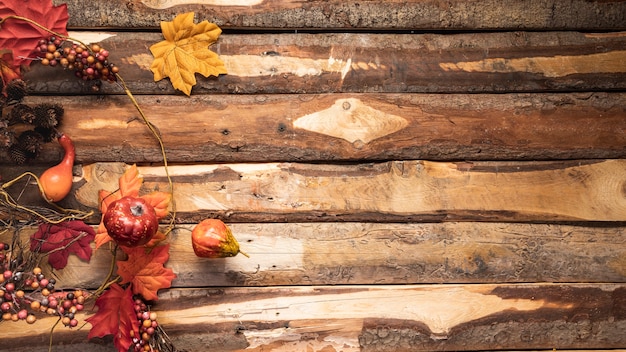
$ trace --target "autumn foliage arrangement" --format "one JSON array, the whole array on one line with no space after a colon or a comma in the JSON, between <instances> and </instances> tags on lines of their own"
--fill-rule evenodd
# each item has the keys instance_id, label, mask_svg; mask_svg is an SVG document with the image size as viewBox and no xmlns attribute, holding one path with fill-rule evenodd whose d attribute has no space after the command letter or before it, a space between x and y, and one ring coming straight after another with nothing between
<instances>
[{"instance_id":1,"label":"autumn foliage arrangement","mask_svg":"<svg viewBox=\"0 0 626 352\"><path fill-rule=\"evenodd\" d=\"M69 37L66 27L69 17L66 5L54 6L50 0L36 1L0 0L0 70L2 89L0 96L0 151L5 151L16 164L23 164L37 158L45 143L56 142L63 148L63 160L39 175L27 172L12 180L0 180L0 235L12 241L0 242L0 312L2 316L0 323L25 320L29 324L35 324L43 317L58 317L51 329L50 347L54 330L59 325L72 329L89 328L88 338L111 336L117 351L177 351L158 322L157 312L152 309L158 300L160 290L170 288L177 274L166 266L169 257L168 235L173 228L175 216L171 179L169 192L144 190L142 175L135 165L129 166L120 178L116 189L100 190L98 200L101 221L97 226L84 223L97 213L63 208L57 204L71 192L76 150L70 137L62 132L63 107L57 104L40 104L33 107L24 103L28 88L21 75L33 64L64 69L97 91L103 81L119 84L129 97L160 145L166 171L167 159L161 138L141 110L119 73L119 69L110 59L109 51L99 43L85 43ZM206 20L196 25L193 13L186 13L161 24L164 40L149 47L154 59L151 67L155 81L169 78L174 87L188 96L196 82L195 73L206 76L226 73L223 63L208 47L217 40L222 30ZM50 274L53 270L64 270L71 255L89 263L94 251L111 251L110 269L100 287L87 289L60 285ZM237 242L227 226L219 220L207 219L199 224L191 233L194 252L200 257L213 258L234 256L241 252ZM36 184L42 197L49 206L25 206L13 194L24 177L27 184ZM33 226L37 228L24 244L22 233Z\"/></svg>"}]
</instances>

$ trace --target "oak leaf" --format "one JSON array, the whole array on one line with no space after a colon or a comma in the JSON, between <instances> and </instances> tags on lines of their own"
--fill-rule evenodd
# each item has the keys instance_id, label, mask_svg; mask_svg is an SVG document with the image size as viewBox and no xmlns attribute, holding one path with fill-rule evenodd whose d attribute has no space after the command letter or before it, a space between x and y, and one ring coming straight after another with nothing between
<instances>
[{"instance_id":1,"label":"oak leaf","mask_svg":"<svg viewBox=\"0 0 626 352\"><path fill-rule=\"evenodd\" d=\"M37 47L39 40L50 37L52 34L45 30L23 20L13 18L6 19L9 16L15 15L27 18L57 33L67 36L67 30L66 28L69 17L66 4L54 6L51 0L2 0L0 3L0 18L5 19L0 28L0 48L10 49L13 50L13 60L12 65L18 69L22 65L29 66L33 60L29 59Z\"/></svg>"},{"instance_id":2,"label":"oak leaf","mask_svg":"<svg viewBox=\"0 0 626 352\"><path fill-rule=\"evenodd\" d=\"M199 73L206 77L227 73L222 61L217 54L208 49L210 45L216 42L222 30L215 24L206 20L194 25L194 12L177 15L172 22L161 22L161 28L165 40L155 44L150 47L154 60L151 66L155 81L159 81L169 76L172 86L190 96L192 87L196 84L195 73Z\"/></svg>"},{"instance_id":3,"label":"oak leaf","mask_svg":"<svg viewBox=\"0 0 626 352\"><path fill-rule=\"evenodd\" d=\"M55 269L59 270L64 268L67 264L69 255L74 254L83 260L89 262L92 255L92 250L90 244L94 239L96 232L82 221L78 220L73 220L54 224L45 223L40 225L37 231L31 236L30 245L30 251L48 254L48 263Z\"/></svg>"},{"instance_id":4,"label":"oak leaf","mask_svg":"<svg viewBox=\"0 0 626 352\"><path fill-rule=\"evenodd\" d=\"M121 284L130 283L134 294L140 294L147 300L158 300L157 292L159 289L171 287L171 282L177 275L169 268L165 268L163 264L169 259L169 244L165 244L148 250L143 247L123 248L129 258L125 261L117 261L118 273L122 279Z\"/></svg>"},{"instance_id":5,"label":"oak leaf","mask_svg":"<svg viewBox=\"0 0 626 352\"><path fill-rule=\"evenodd\" d=\"M139 336L139 324L134 307L132 291L128 288L125 289L115 283L103 294L96 300L95 304L99 310L92 316L86 319L92 326L87 338L102 337L109 335L113 335L114 344L119 352L127 352L132 343L131 331L133 331L135 336Z\"/></svg>"}]
</instances>

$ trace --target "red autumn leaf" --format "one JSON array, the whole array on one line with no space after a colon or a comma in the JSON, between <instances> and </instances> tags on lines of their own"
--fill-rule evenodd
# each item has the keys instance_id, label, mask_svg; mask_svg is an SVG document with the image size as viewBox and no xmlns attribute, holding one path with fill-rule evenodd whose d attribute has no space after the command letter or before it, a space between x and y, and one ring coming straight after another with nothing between
<instances>
[{"instance_id":1,"label":"red autumn leaf","mask_svg":"<svg viewBox=\"0 0 626 352\"><path fill-rule=\"evenodd\" d=\"M33 252L48 253L48 261L53 268L59 270L64 268L67 264L69 254L76 254L79 258L88 262L92 254L90 243L94 240L95 232L90 226L79 220L67 221L57 224L50 224L46 223L39 226L38 231L31 236L30 249Z\"/></svg>"},{"instance_id":2,"label":"red autumn leaf","mask_svg":"<svg viewBox=\"0 0 626 352\"><path fill-rule=\"evenodd\" d=\"M114 344L119 352L127 352L132 343L131 332L132 330L135 336L139 336L139 323L134 308L133 295L130 288L124 289L117 284L112 284L109 289L96 300L95 304L99 310L92 316L86 319L92 326L87 338L102 337L113 334Z\"/></svg>"},{"instance_id":3,"label":"red autumn leaf","mask_svg":"<svg viewBox=\"0 0 626 352\"><path fill-rule=\"evenodd\" d=\"M3 0L0 4L0 18L4 19L10 16L15 15L27 18L53 31L61 34L67 36L67 30L66 28L69 17L66 4L54 6L51 0ZM0 31L0 48L9 48L13 50L13 60L12 65L18 69L22 65L29 66L32 60L28 59L37 47L40 39L44 39L50 37L51 33L30 23L19 19L9 18L2 23Z\"/></svg>"},{"instance_id":4,"label":"red autumn leaf","mask_svg":"<svg viewBox=\"0 0 626 352\"><path fill-rule=\"evenodd\" d=\"M118 261L118 273L122 279L122 284L131 283L132 287L133 293L140 294L147 300L158 300L157 291L163 288L169 288L176 275L172 270L162 265L169 259L169 244L152 248L149 252L144 247L124 248L124 250L128 256L127 261Z\"/></svg>"}]
</instances>

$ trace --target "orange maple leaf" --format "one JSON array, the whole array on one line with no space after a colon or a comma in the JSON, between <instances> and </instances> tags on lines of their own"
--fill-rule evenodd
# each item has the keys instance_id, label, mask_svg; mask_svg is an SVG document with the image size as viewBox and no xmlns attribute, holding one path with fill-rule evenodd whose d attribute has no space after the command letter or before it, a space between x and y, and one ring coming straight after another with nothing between
<instances>
[{"instance_id":1,"label":"orange maple leaf","mask_svg":"<svg viewBox=\"0 0 626 352\"><path fill-rule=\"evenodd\" d=\"M118 273L122 279L121 284L131 283L134 294L140 294L147 300L158 300L157 292L159 289L171 287L171 282L177 275L169 268L165 268L163 264L169 259L169 244L153 247L150 251L143 247L127 248L124 249L129 258L125 261L117 261Z\"/></svg>"},{"instance_id":2,"label":"orange maple leaf","mask_svg":"<svg viewBox=\"0 0 626 352\"><path fill-rule=\"evenodd\" d=\"M195 72L207 77L211 75L216 76L227 73L223 63L216 53L211 51L207 48L216 41L221 33L221 29L216 24L203 21L198 24L194 24L194 12L177 15L172 22L161 22L161 28L165 40L155 44L150 47L154 60L151 66L155 81L159 81L169 76L172 86L190 96L192 87L196 84Z\"/></svg>"},{"instance_id":3,"label":"orange maple leaf","mask_svg":"<svg viewBox=\"0 0 626 352\"><path fill-rule=\"evenodd\" d=\"M116 200L121 198L120 192L111 192L104 190L100 190L98 193L100 209L102 215L100 224L99 224L94 241L96 250L101 246L106 243L112 240L103 224L103 219L106 212L110 204Z\"/></svg>"},{"instance_id":4,"label":"orange maple leaf","mask_svg":"<svg viewBox=\"0 0 626 352\"><path fill-rule=\"evenodd\" d=\"M6 95L6 88L9 83L14 79L21 79L20 68L12 66L13 60L13 51L6 49L0 49L0 75L3 83L2 92Z\"/></svg>"},{"instance_id":5,"label":"orange maple leaf","mask_svg":"<svg viewBox=\"0 0 626 352\"><path fill-rule=\"evenodd\" d=\"M143 178L140 174L135 164L128 168L119 179L119 189L112 192L104 190L100 190L98 194L99 200L99 206L102 217L95 238L95 248L97 249L104 244L112 240L107 231L103 223L104 215L111 203L122 198L127 196L144 198L148 204L152 205L155 210L158 220L168 215L169 211L169 204L171 200L171 194L167 192L160 192L156 191L140 196L139 192L143 182ZM162 233L160 237L155 235L158 238L145 246L150 247L163 240L164 236Z\"/></svg>"},{"instance_id":6,"label":"orange maple leaf","mask_svg":"<svg viewBox=\"0 0 626 352\"><path fill-rule=\"evenodd\" d=\"M108 242L112 241L112 238L109 236L107 231L103 224L102 219L96 232L96 235L94 239L95 244L95 248L96 250L104 244Z\"/></svg>"},{"instance_id":7,"label":"orange maple leaf","mask_svg":"<svg viewBox=\"0 0 626 352\"><path fill-rule=\"evenodd\" d=\"M126 170L119 180L119 188L121 197L131 196L132 197L136 197L139 195L139 191L143 182L143 178L139 173L135 163L131 167Z\"/></svg>"},{"instance_id":8,"label":"orange maple leaf","mask_svg":"<svg viewBox=\"0 0 626 352\"><path fill-rule=\"evenodd\" d=\"M167 192L159 192L155 191L145 195L141 196L145 201L153 207L156 213L157 218L162 218L168 215L169 211L168 209L171 198L171 194Z\"/></svg>"},{"instance_id":9,"label":"orange maple leaf","mask_svg":"<svg viewBox=\"0 0 626 352\"><path fill-rule=\"evenodd\" d=\"M165 240L166 239L166 235L160 231L158 231L149 242L144 245L144 247L149 248L155 247Z\"/></svg>"}]
</instances>

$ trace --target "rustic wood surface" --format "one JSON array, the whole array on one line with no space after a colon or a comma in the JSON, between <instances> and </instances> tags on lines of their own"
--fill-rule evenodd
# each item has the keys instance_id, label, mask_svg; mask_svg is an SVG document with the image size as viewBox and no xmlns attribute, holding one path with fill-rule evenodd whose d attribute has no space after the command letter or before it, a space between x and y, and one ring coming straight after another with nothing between
<instances>
[{"instance_id":1,"label":"rustic wood surface","mask_svg":"<svg viewBox=\"0 0 626 352\"><path fill-rule=\"evenodd\" d=\"M250 259L240 255L234 258L212 260L195 257L190 241L191 225L179 225L170 236L170 258L167 264L178 274L172 285L179 288L192 287L303 285L458 283L591 282L613 282L626 283L626 226L583 226L503 223L450 223L400 224L378 223L237 223L229 225ZM72 285L94 289L100 286L107 274L113 257L106 246L97 250L89 263L71 255L68 267L52 273L61 287ZM28 237L35 229L23 229L22 242L28 244ZM10 234L0 235L0 241L10 241Z\"/></svg>"},{"instance_id":2,"label":"rustic wood surface","mask_svg":"<svg viewBox=\"0 0 626 352\"><path fill-rule=\"evenodd\" d=\"M179 13L195 11L199 20L209 20L225 28L269 30L273 29L352 30L356 29L379 30L482 30L568 29L585 30L626 29L626 5L623 1L609 0L572 0L568 1L550 0L486 0L477 1L455 0L443 2L433 0L374 1L314 0L305 1L287 0L116 0L87 2L78 0L53 0L55 4L67 3L69 11L81 15L69 17L69 26L81 28L101 27L150 29L157 28L160 21L169 21Z\"/></svg>"},{"instance_id":3,"label":"rustic wood surface","mask_svg":"<svg viewBox=\"0 0 626 352\"><path fill-rule=\"evenodd\" d=\"M365 221L492 221L547 222L581 221L618 222L626 220L626 160L609 160L534 162L455 162L399 161L351 165L286 163L244 164L204 164L169 166L169 173L175 185L176 218L179 223L196 223L207 217L218 217L230 222ZM91 221L99 222L97 211L99 190L115 191L127 165L119 163L96 163L75 169L74 191L61 204L67 208L77 208L96 212ZM139 171L144 177L143 191L165 190L169 188L163 166L139 167ZM15 184L7 190L27 204L44 205L35 184Z\"/></svg>"},{"instance_id":4,"label":"rustic wood surface","mask_svg":"<svg viewBox=\"0 0 626 352\"><path fill-rule=\"evenodd\" d=\"M476 285L331 286L196 289L171 289L159 301L159 322L167 327L173 340L187 350L254 351L277 350L308 351L381 351L483 350L518 349L548 349L556 344L564 349L605 348L618 348L626 345L626 335L618 332L626 330L626 284L522 284L518 285L480 284ZM19 332L0 329L0 339L10 346L45 339L57 318L49 317L29 326L23 321L17 323L23 329ZM72 342L76 336L84 336L87 331L59 331L55 336L57 343Z\"/></svg>"},{"instance_id":5,"label":"rustic wood surface","mask_svg":"<svg viewBox=\"0 0 626 352\"><path fill-rule=\"evenodd\" d=\"M626 161L622 160L592 161L536 162L464 162L450 163L419 161L404 161L351 165L280 163L270 164L238 164L175 166L170 167L170 175L176 184L174 198L179 219L183 222L198 222L204 217L218 214L227 219L262 221L332 220L381 221L387 220L410 221L439 220L544 221L621 221L626 219ZM76 189L76 200L84 206L97 207L97 190L102 189L113 191L124 168L116 164L95 164L83 168L84 184ZM168 189L163 167L140 167L146 189Z\"/></svg>"},{"instance_id":6,"label":"rustic wood surface","mask_svg":"<svg viewBox=\"0 0 626 352\"><path fill-rule=\"evenodd\" d=\"M220 55L229 73L218 78L198 76L198 84L192 89L193 94L238 93L261 94L284 93L384 92L389 93L423 92L470 93L482 92L577 91L622 90L626 88L626 32L605 33L555 32L506 32L502 33L480 32L452 34L393 34L347 33L249 35L222 35L211 48ZM132 32L91 33L87 41L100 42L111 51L110 60L120 67L120 73L134 94L174 94L168 78L155 83L149 68L153 58L149 50L151 45L163 40L162 33ZM25 76L31 83L30 88L34 94L94 94L91 85L76 80L72 74L57 68L33 65L33 70ZM104 83L100 90L105 93L123 93L121 86ZM86 34L72 33L78 39Z\"/></svg>"},{"instance_id":7,"label":"rustic wood surface","mask_svg":"<svg viewBox=\"0 0 626 352\"><path fill-rule=\"evenodd\" d=\"M626 0L355 1L203 0L118 0L89 2L53 0L54 4L68 3L72 36L107 47L132 93L163 137L175 186L176 227L168 239L172 249L168 265L178 274L171 289L163 290L152 308L176 345L183 351L347 351L612 350L626 347L626 119ZM95 211L87 221L95 226L101 218L96 209L98 189L114 190L125 167L136 162L145 178L143 191L168 189L158 146L119 85L104 83L95 91L93 84L76 81L71 73L35 64L25 75L29 89L28 103L60 102L67 112L61 129L73 137L78 151L73 190L62 206ZM229 74L214 78L199 77L190 99L175 91L168 80L153 82L149 47L162 39L158 24L186 11L196 11L196 19L217 22L225 31L211 48L223 59ZM193 256L188 231L206 216L225 219L250 258L203 259ZM49 337L56 318L43 317L35 324L0 322L0 351L48 351ZM71 255L67 269L47 273L58 279L60 286L98 287L108 271L112 255L101 247L88 264ZM55 328L52 351L113 351L112 338L86 340L89 325L75 330ZM36 161L19 167L0 155L0 183L29 170L38 174L61 158L61 148L50 142ZM33 183L25 179L8 190L25 205L44 205ZM20 234L26 243L36 224L31 223ZM0 222L14 215L0 207ZM0 227L0 242L12 236Z\"/></svg>"},{"instance_id":8,"label":"rustic wood surface","mask_svg":"<svg viewBox=\"0 0 626 352\"><path fill-rule=\"evenodd\" d=\"M626 158L626 93L569 93L547 94L515 93L498 95L488 94L345 94L303 95L207 95L187 97L153 95L136 97L138 102L162 135L170 163L214 162L321 161L363 161L425 159L430 160L524 160ZM158 145L126 96L88 97L77 99L73 97L54 98L66 111L62 130L72 138L76 147L78 163L121 161L129 163L161 162L162 156ZM61 148L56 144L48 143L36 162L52 164L61 159ZM49 97L28 97L26 103L33 104L48 102ZM1 152L0 163L11 164L8 155Z\"/></svg>"}]
</instances>

